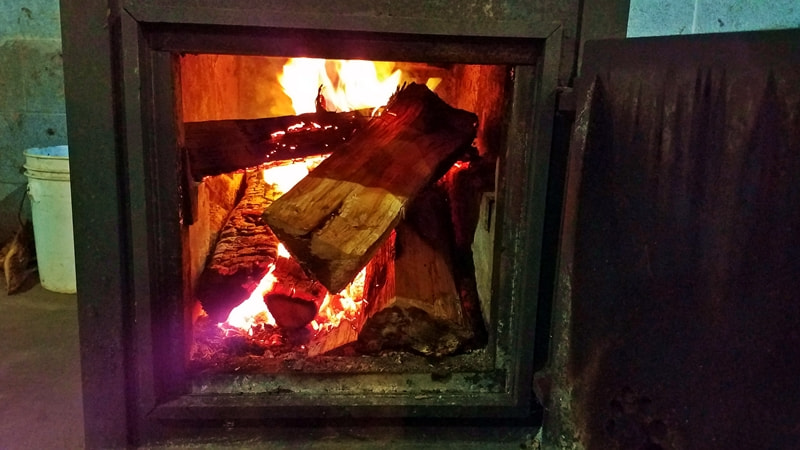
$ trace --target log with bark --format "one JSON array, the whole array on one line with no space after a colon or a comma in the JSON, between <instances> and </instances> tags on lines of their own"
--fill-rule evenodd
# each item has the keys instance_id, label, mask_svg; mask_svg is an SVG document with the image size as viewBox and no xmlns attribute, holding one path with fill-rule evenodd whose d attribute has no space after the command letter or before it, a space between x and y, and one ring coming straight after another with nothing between
<instances>
[{"instance_id":1,"label":"log with bark","mask_svg":"<svg viewBox=\"0 0 800 450\"><path fill-rule=\"evenodd\" d=\"M354 131L364 126L368 120L364 111L338 112L319 111L300 115L257 119L235 119L184 123L184 150L187 155L189 170L193 179L199 181L206 176L243 170L273 161L288 160L327 153L340 146L352 136Z\"/></svg>"},{"instance_id":2,"label":"log with bark","mask_svg":"<svg viewBox=\"0 0 800 450\"><path fill-rule=\"evenodd\" d=\"M265 208L282 194L280 188L264 180L261 171L249 171L246 177L246 186L243 196L229 215L220 233L208 263L200 277L195 295L200 301L207 314L217 322L224 321L232 309L245 301L274 264L272 275L279 280L264 301L279 325L286 328L301 328L310 322L327 292L322 285L308 276L294 259L280 254L279 249L280 242L264 222L262 215Z\"/></svg>"},{"instance_id":3,"label":"log with bark","mask_svg":"<svg viewBox=\"0 0 800 450\"><path fill-rule=\"evenodd\" d=\"M273 231L309 273L332 292L338 292L352 280L375 254L401 219L405 207L421 190L451 165L461 150L470 145L475 136L477 119L474 113L452 108L423 85L412 84L397 92L382 114L374 119L293 188L267 208L263 217Z\"/></svg>"},{"instance_id":4,"label":"log with bark","mask_svg":"<svg viewBox=\"0 0 800 450\"><path fill-rule=\"evenodd\" d=\"M489 323L491 291L491 274L493 261L494 223L495 210L494 205L494 194L497 166L496 161L488 158L475 157L467 163L455 166L437 182L446 189L451 209L451 215L455 240L454 259L457 263L454 271L459 289L462 293L462 304L476 332L485 336L485 328Z\"/></svg>"},{"instance_id":5,"label":"log with bark","mask_svg":"<svg viewBox=\"0 0 800 450\"><path fill-rule=\"evenodd\" d=\"M231 310L248 298L251 293L268 271L270 266L277 258L279 241L262 219L262 214L268 203L268 194L271 188L262 178L260 171L247 174L245 193L242 198L230 214L220 234L212 255L199 279L195 295L200 301L205 311L214 322L224 322Z\"/></svg>"}]
</instances>

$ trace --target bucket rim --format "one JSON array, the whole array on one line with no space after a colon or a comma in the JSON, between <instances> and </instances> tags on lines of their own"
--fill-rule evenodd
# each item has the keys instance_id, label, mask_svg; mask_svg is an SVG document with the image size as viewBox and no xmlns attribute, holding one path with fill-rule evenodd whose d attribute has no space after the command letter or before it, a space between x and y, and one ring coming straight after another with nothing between
<instances>
[{"instance_id":1,"label":"bucket rim","mask_svg":"<svg viewBox=\"0 0 800 450\"><path fill-rule=\"evenodd\" d=\"M23 151L23 155L27 157L40 158L45 159L68 159L69 155L68 149L68 145L55 145L57 146L36 147L32 147L28 148ZM54 153L60 153L58 154L45 154L37 153L37 151L42 151L45 150L55 150Z\"/></svg>"}]
</instances>

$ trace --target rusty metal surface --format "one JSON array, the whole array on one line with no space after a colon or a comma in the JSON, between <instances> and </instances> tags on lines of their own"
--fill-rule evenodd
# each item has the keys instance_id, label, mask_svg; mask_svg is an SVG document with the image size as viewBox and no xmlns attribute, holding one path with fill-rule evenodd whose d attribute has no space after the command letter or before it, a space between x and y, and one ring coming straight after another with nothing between
<instances>
[{"instance_id":1,"label":"rusty metal surface","mask_svg":"<svg viewBox=\"0 0 800 450\"><path fill-rule=\"evenodd\" d=\"M579 92L579 114L569 171L559 291L555 315L570 320L556 331L561 340L555 359L564 373L553 377L556 392L568 392L567 401L550 405L563 415L544 436L556 443L556 431L592 448L796 448L800 443L797 375L800 371L800 187L800 32L792 31L588 43Z\"/></svg>"}]
</instances>

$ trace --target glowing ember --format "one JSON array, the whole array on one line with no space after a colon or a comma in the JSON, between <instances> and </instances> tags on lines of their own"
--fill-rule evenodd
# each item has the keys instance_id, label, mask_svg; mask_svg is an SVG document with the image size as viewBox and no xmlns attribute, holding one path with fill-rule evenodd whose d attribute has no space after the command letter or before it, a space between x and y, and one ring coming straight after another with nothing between
<instances>
[{"instance_id":1,"label":"glowing ember","mask_svg":"<svg viewBox=\"0 0 800 450\"><path fill-rule=\"evenodd\" d=\"M316 111L317 88L321 86L327 109L331 110L346 111L368 108L375 108L385 105L397 88L402 76L401 70L393 70L394 64L356 60L331 60L307 58L292 58L283 68L283 74L278 77L285 92L291 99L296 114L308 113Z\"/></svg>"},{"instance_id":2,"label":"glowing ember","mask_svg":"<svg viewBox=\"0 0 800 450\"><path fill-rule=\"evenodd\" d=\"M293 131L297 130L302 129L306 126L305 122L300 122L300 123L292 125L288 127L288 131Z\"/></svg>"}]
</instances>

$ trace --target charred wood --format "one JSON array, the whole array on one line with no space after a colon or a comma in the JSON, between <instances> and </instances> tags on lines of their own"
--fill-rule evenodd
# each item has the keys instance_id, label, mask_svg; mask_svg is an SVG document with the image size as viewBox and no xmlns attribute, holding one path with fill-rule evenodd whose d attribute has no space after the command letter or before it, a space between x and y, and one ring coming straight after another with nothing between
<instances>
[{"instance_id":1,"label":"charred wood","mask_svg":"<svg viewBox=\"0 0 800 450\"><path fill-rule=\"evenodd\" d=\"M287 160L328 153L340 146L353 135L354 131L364 126L368 120L363 111L345 112L340 113L323 111L292 116L256 119L240 119L194 122L184 123L184 149L187 155L189 170L194 180L199 181L205 176L237 171L274 161Z\"/></svg>"},{"instance_id":2,"label":"charred wood","mask_svg":"<svg viewBox=\"0 0 800 450\"><path fill-rule=\"evenodd\" d=\"M455 166L437 183L446 190L449 201L455 241L454 254L454 272L462 297L462 306L476 333L483 336L475 340L480 341L485 337L485 327L490 323L492 270L494 260L495 218L495 194L496 162L488 158L475 157L469 161Z\"/></svg>"},{"instance_id":3,"label":"charred wood","mask_svg":"<svg viewBox=\"0 0 800 450\"><path fill-rule=\"evenodd\" d=\"M278 326L287 329L295 329L303 327L310 323L316 315L319 307L328 292L322 285L308 277L297 262L293 258L280 256L276 260L273 274L280 282L275 284L272 290L265 296L264 301L268 309L275 319Z\"/></svg>"}]
</instances>

